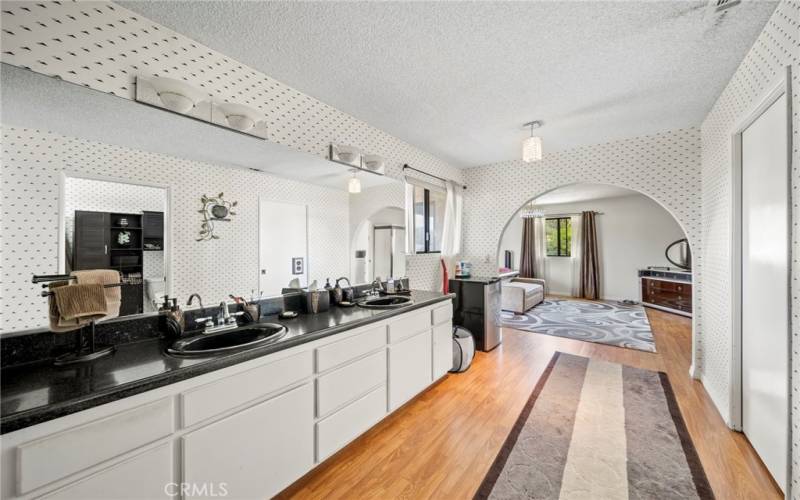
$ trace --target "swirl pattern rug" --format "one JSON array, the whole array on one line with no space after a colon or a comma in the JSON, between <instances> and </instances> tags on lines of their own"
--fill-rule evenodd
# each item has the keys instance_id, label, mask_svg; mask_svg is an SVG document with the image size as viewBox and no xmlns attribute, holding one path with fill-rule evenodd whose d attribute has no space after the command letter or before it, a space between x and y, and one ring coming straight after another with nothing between
<instances>
[{"instance_id":1,"label":"swirl pattern rug","mask_svg":"<svg viewBox=\"0 0 800 500\"><path fill-rule=\"evenodd\" d=\"M650 352L656 352L656 346L647 316L643 307L638 305L625 305L615 302L574 300L566 299L548 299L521 315L507 311L501 312L501 326L514 329L604 344Z\"/></svg>"}]
</instances>

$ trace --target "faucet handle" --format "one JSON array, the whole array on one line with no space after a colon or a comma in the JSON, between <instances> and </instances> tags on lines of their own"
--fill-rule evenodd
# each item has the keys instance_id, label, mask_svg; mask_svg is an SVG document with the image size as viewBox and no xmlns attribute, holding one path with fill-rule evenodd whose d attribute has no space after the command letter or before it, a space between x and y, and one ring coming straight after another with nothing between
<instances>
[{"instance_id":1,"label":"faucet handle","mask_svg":"<svg viewBox=\"0 0 800 500\"><path fill-rule=\"evenodd\" d=\"M199 324L204 324L205 327L213 327L213 318L211 317L202 317L200 318L195 318L195 322Z\"/></svg>"}]
</instances>

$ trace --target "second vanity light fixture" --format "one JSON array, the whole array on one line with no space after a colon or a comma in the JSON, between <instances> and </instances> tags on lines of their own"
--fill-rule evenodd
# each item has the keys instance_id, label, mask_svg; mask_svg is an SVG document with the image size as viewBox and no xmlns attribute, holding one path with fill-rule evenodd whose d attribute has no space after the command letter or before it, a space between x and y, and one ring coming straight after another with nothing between
<instances>
[{"instance_id":1,"label":"second vanity light fixture","mask_svg":"<svg viewBox=\"0 0 800 500\"><path fill-rule=\"evenodd\" d=\"M524 140L522 146L522 160L529 163L541 160L542 158L542 138L534 135L534 129L540 128L544 122L537 120L523 124L524 127L530 127L531 136Z\"/></svg>"},{"instance_id":2,"label":"second vanity light fixture","mask_svg":"<svg viewBox=\"0 0 800 500\"><path fill-rule=\"evenodd\" d=\"M233 130L264 139L267 138L266 118L260 111L244 104L220 101L211 97L204 91L194 87L185 81L164 77L150 77L136 76L136 101L187 116Z\"/></svg>"},{"instance_id":3,"label":"second vanity light fixture","mask_svg":"<svg viewBox=\"0 0 800 500\"><path fill-rule=\"evenodd\" d=\"M350 171L354 174L348 181L348 192L353 194L361 192L361 182L357 177L358 171L366 171L380 175L385 175L385 162L382 156L373 154L365 154L358 148L353 146L331 143L329 147L329 154L328 159L334 162L353 167Z\"/></svg>"}]
</instances>

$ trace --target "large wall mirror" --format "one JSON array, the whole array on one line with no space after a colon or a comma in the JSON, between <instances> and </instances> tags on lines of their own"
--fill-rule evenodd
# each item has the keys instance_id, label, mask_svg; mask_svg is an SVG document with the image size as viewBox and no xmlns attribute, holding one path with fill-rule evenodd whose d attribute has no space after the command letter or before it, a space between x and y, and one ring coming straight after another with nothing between
<instances>
[{"instance_id":1,"label":"large wall mirror","mask_svg":"<svg viewBox=\"0 0 800 500\"><path fill-rule=\"evenodd\" d=\"M319 155L300 152L277 144L3 63L0 74L3 109L2 124L6 138L3 154L4 173L12 182L3 199L30 212L4 221L5 239L14 242L15 255L27 255L26 265L9 265L3 281L4 333L47 326L47 305L39 286L30 282L33 274L52 274L92 268L117 268L130 284L122 310L125 315L154 314L166 294L185 306L189 295L198 293L207 306L235 296L262 298L278 295L291 284L302 287L346 277L354 286L377 278L405 277L404 230L404 186L399 180L331 162ZM222 194L232 204L225 216L212 221L214 238L201 238L204 198ZM354 176L360 189L354 189Z\"/></svg>"}]
</instances>

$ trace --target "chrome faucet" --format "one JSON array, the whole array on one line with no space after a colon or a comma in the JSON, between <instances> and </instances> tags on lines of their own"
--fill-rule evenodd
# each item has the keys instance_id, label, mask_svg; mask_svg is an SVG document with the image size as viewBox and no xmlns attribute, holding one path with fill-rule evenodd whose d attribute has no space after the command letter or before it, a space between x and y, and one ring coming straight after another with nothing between
<instances>
[{"instance_id":1,"label":"chrome faucet","mask_svg":"<svg viewBox=\"0 0 800 500\"><path fill-rule=\"evenodd\" d=\"M227 325L232 324L236 324L236 320L231 315L228 309L228 305L225 301L221 301L219 308L219 313L217 317L217 322L218 326L223 324Z\"/></svg>"},{"instance_id":2,"label":"chrome faucet","mask_svg":"<svg viewBox=\"0 0 800 500\"><path fill-rule=\"evenodd\" d=\"M380 277L376 277L373 281L371 285L370 295L380 295L381 292L385 291L383 284Z\"/></svg>"},{"instance_id":3,"label":"chrome faucet","mask_svg":"<svg viewBox=\"0 0 800 500\"><path fill-rule=\"evenodd\" d=\"M195 319L195 322L203 325L203 333L206 334L214 333L222 331L235 329L239 326L236 320L236 316L240 316L244 314L244 310L231 314L228 309L228 305L225 301L221 301L218 307L219 307L216 317L216 325L213 320L213 316L204 317Z\"/></svg>"}]
</instances>

